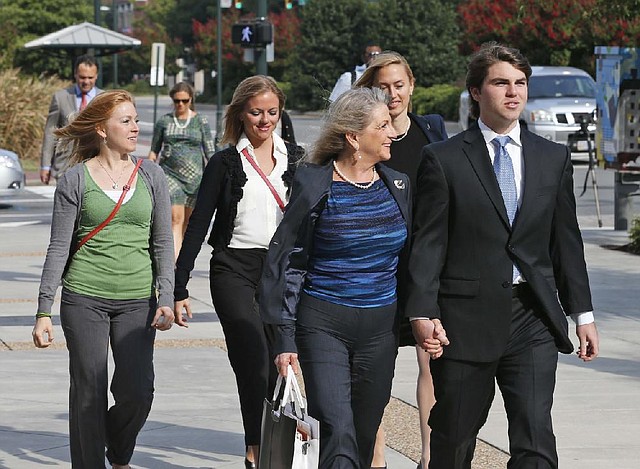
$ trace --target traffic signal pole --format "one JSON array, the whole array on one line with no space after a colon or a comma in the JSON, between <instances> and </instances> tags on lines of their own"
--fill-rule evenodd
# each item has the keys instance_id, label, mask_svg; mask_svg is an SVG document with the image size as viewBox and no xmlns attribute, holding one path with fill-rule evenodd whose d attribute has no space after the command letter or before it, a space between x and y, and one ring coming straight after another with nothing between
<instances>
[{"instance_id":1,"label":"traffic signal pole","mask_svg":"<svg viewBox=\"0 0 640 469\"><path fill-rule=\"evenodd\" d=\"M217 48L216 92L216 135L215 142L216 150L220 149L219 143L222 137L222 121L223 117L222 102L222 15L221 0L217 0L217 9L216 13L217 19L217 36L216 40Z\"/></svg>"},{"instance_id":2,"label":"traffic signal pole","mask_svg":"<svg viewBox=\"0 0 640 469\"><path fill-rule=\"evenodd\" d=\"M262 48L257 48L254 50L256 67L256 73L262 75L267 75L267 61L266 50L263 46ZM257 5L257 18L267 18L267 0L258 0Z\"/></svg>"}]
</instances>

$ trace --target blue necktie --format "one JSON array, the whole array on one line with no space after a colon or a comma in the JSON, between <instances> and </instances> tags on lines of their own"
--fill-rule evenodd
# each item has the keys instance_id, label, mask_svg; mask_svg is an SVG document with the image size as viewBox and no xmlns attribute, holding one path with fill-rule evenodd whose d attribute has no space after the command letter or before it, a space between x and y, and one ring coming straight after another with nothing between
<instances>
[{"instance_id":1,"label":"blue necktie","mask_svg":"<svg viewBox=\"0 0 640 469\"><path fill-rule=\"evenodd\" d=\"M511 158L506 148L507 143L511 140L509 136L498 136L493 139L491 143L493 144L496 150L493 166L502 195L510 224L512 225L516 215L518 202L513 165ZM513 270L513 280L515 280L520 274L514 263Z\"/></svg>"}]
</instances>

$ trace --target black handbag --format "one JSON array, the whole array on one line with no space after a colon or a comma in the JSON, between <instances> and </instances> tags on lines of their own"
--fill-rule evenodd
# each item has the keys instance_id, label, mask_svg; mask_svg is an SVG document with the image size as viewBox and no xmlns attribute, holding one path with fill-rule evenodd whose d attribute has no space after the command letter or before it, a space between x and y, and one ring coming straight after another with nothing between
<instances>
[{"instance_id":1,"label":"black handbag","mask_svg":"<svg viewBox=\"0 0 640 469\"><path fill-rule=\"evenodd\" d=\"M286 379L279 375L272 400L265 399L263 406L259 463L260 469L286 469L291 468L310 469L318 467L319 449L319 422L306 413L306 404L302 396L292 369L289 365ZM281 386L285 382L282 399L278 402Z\"/></svg>"}]
</instances>

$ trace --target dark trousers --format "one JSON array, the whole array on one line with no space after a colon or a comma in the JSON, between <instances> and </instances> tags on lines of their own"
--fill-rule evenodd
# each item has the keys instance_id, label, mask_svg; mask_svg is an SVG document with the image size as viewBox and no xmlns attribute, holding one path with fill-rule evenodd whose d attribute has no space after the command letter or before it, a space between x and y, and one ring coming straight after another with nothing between
<instances>
[{"instance_id":1,"label":"dark trousers","mask_svg":"<svg viewBox=\"0 0 640 469\"><path fill-rule=\"evenodd\" d=\"M346 307L319 300L303 294L298 309L296 325L296 340L308 401L309 414L320 421L320 469L362 469L370 467L376 435L385 407L389 400L397 350L397 340L394 331L396 305L365 309Z\"/></svg>"},{"instance_id":2,"label":"dark trousers","mask_svg":"<svg viewBox=\"0 0 640 469\"><path fill-rule=\"evenodd\" d=\"M428 422L432 428L430 469L470 469L477 434L486 421L494 397L496 381L502 394L509 425L510 459L507 467L511 469L546 469L559 467L551 418L551 412L558 356L558 350L539 310L539 306L532 292L524 288L524 293L513 298L510 340L504 353L498 361L487 363L457 361L445 358L431 361L431 371L434 383L436 402Z\"/></svg>"},{"instance_id":3,"label":"dark trousers","mask_svg":"<svg viewBox=\"0 0 640 469\"><path fill-rule=\"evenodd\" d=\"M128 465L133 453L137 436L146 420L152 405L154 389L153 349L155 330L149 327L156 309L156 298L136 300L110 300L86 296L63 289L60 312L62 325L69 353L70 388L69 395L69 418L71 459L73 469L93 469L105 467L105 445L108 459L112 464ZM110 343L115 366L110 389L116 404L108 409L108 351Z\"/></svg>"},{"instance_id":4,"label":"dark trousers","mask_svg":"<svg viewBox=\"0 0 640 469\"><path fill-rule=\"evenodd\" d=\"M215 253L210 263L210 286L213 303L224 332L229 359L236 378L240 402L246 445L259 445L263 402L275 382L277 371L269 355L266 335L259 313L257 298L257 286L261 276L266 250L262 249L233 249L229 248Z\"/></svg>"}]
</instances>

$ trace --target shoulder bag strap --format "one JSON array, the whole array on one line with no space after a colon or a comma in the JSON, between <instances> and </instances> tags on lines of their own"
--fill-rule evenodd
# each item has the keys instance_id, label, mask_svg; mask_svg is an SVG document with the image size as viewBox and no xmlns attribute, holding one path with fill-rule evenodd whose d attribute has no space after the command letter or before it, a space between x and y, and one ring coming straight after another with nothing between
<instances>
[{"instance_id":1,"label":"shoulder bag strap","mask_svg":"<svg viewBox=\"0 0 640 469\"><path fill-rule=\"evenodd\" d=\"M246 148L242 150L242 153L248 161L260 176L268 187L276 201L282 212L285 212L285 205L278 193L259 166L255 160L249 154L248 150Z\"/></svg>"},{"instance_id":2,"label":"shoulder bag strap","mask_svg":"<svg viewBox=\"0 0 640 469\"><path fill-rule=\"evenodd\" d=\"M142 159L138 159L138 161L126 185L123 186L123 190L121 195L113 210L105 220L101 224L96 227L84 237L82 239L76 246L73 253L74 254L88 241L93 237L107 225L115 216L119 210L123 202L127 192L128 192L138 170L142 163Z\"/></svg>"}]
</instances>

